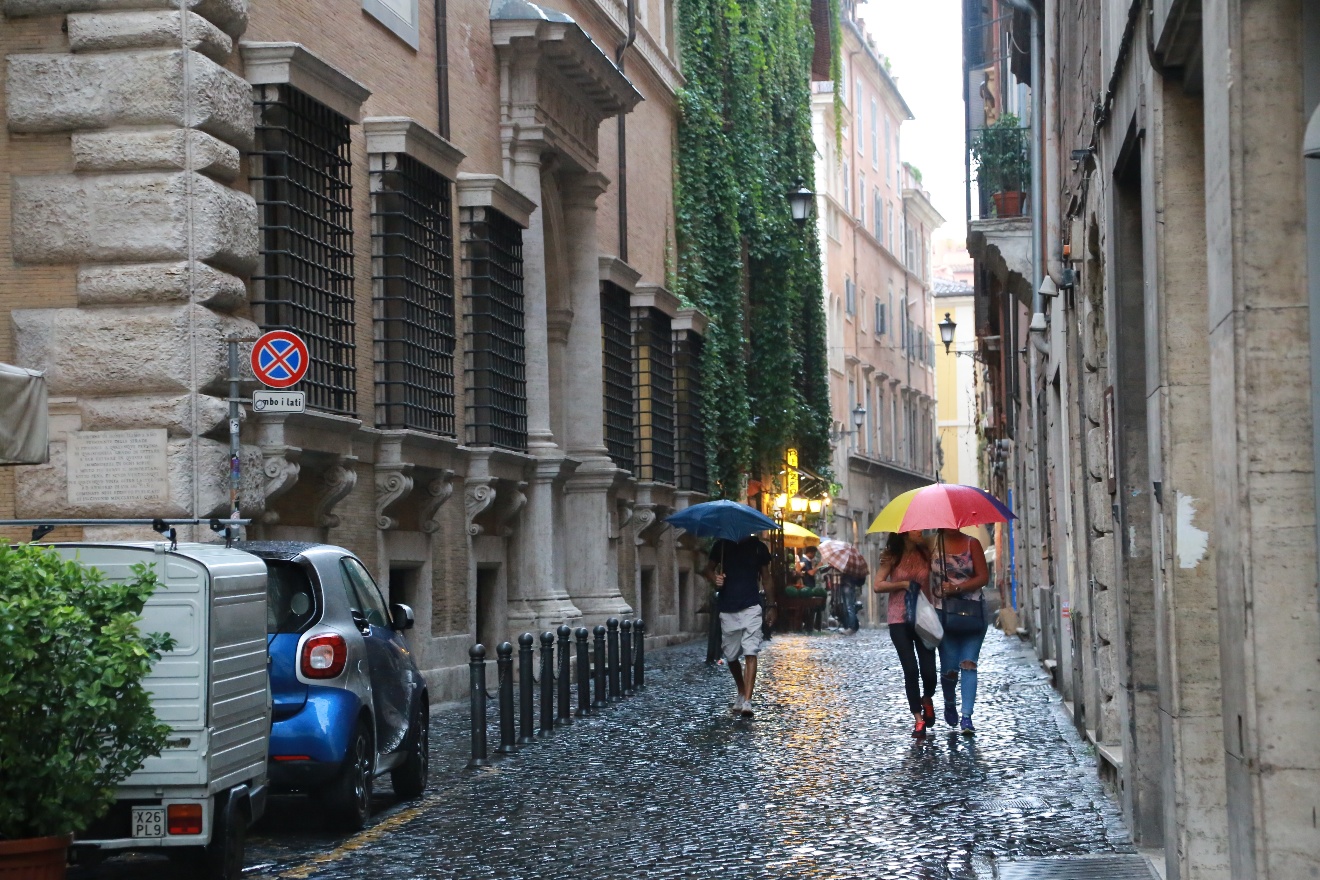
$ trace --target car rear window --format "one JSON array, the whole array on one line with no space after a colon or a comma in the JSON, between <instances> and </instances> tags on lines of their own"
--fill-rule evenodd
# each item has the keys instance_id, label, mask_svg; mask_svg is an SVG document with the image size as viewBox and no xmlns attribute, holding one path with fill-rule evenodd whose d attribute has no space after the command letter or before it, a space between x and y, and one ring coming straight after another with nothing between
<instances>
[{"instance_id":1,"label":"car rear window","mask_svg":"<svg viewBox=\"0 0 1320 880\"><path fill-rule=\"evenodd\" d=\"M315 595L306 571L299 564L289 561L267 560L268 574L268 634L300 632L310 624L316 612ZM294 597L299 595L306 596L305 606L307 610L301 614L293 613Z\"/></svg>"}]
</instances>

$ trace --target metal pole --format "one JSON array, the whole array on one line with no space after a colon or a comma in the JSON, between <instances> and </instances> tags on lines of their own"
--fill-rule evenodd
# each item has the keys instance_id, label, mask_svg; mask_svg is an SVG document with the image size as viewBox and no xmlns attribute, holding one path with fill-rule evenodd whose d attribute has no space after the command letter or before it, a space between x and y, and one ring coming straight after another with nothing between
<instances>
[{"instance_id":1,"label":"metal pole","mask_svg":"<svg viewBox=\"0 0 1320 880\"><path fill-rule=\"evenodd\" d=\"M554 727L554 675L553 668L555 636L553 632L546 631L541 634L541 686L540 729L539 733L543 735L552 732Z\"/></svg>"},{"instance_id":2,"label":"metal pole","mask_svg":"<svg viewBox=\"0 0 1320 880\"><path fill-rule=\"evenodd\" d=\"M230 502L231 518L235 519L239 518L239 494L241 453L240 436L240 382L238 348L239 340L231 337L228 341L229 392L228 413L230 448Z\"/></svg>"},{"instance_id":3,"label":"metal pole","mask_svg":"<svg viewBox=\"0 0 1320 880\"><path fill-rule=\"evenodd\" d=\"M579 698L579 706L575 714L580 717L591 715L591 676L589 646L588 641L589 631L584 627L578 627L575 632L577 647L577 678Z\"/></svg>"},{"instance_id":4,"label":"metal pole","mask_svg":"<svg viewBox=\"0 0 1320 880\"><path fill-rule=\"evenodd\" d=\"M595 678L593 708L605 707L608 702L607 695L606 626L598 625L593 628L594 640L594 652Z\"/></svg>"},{"instance_id":5,"label":"metal pole","mask_svg":"<svg viewBox=\"0 0 1320 880\"><path fill-rule=\"evenodd\" d=\"M497 750L498 754L511 754L516 753L514 715L512 644L506 641L497 646L497 664L499 680L500 744Z\"/></svg>"},{"instance_id":6,"label":"metal pole","mask_svg":"<svg viewBox=\"0 0 1320 880\"><path fill-rule=\"evenodd\" d=\"M609 691L608 698L609 702L619 702L622 698L620 683L619 656L619 619L611 616L606 623L608 632L607 639L608 657L607 668L609 680Z\"/></svg>"},{"instance_id":7,"label":"metal pole","mask_svg":"<svg viewBox=\"0 0 1320 880\"><path fill-rule=\"evenodd\" d=\"M633 687L632 664L632 637L633 621L626 619L621 622L620 651L620 670L622 682L622 691L625 696L631 696L634 692Z\"/></svg>"},{"instance_id":8,"label":"metal pole","mask_svg":"<svg viewBox=\"0 0 1320 880\"><path fill-rule=\"evenodd\" d=\"M533 696L534 685L533 676L533 646L535 639L532 633L526 632L519 636L519 673L520 707L519 711L520 733L518 741L521 745L536 741L533 732L534 719Z\"/></svg>"},{"instance_id":9,"label":"metal pole","mask_svg":"<svg viewBox=\"0 0 1320 880\"><path fill-rule=\"evenodd\" d=\"M470 660L470 702L471 724L471 758L467 765L469 769L488 765L486 735L485 647L477 643L469 650Z\"/></svg>"},{"instance_id":10,"label":"metal pole","mask_svg":"<svg viewBox=\"0 0 1320 880\"><path fill-rule=\"evenodd\" d=\"M565 624L558 627L558 722L563 725L572 723L571 675L570 654L572 628Z\"/></svg>"},{"instance_id":11,"label":"metal pole","mask_svg":"<svg viewBox=\"0 0 1320 880\"><path fill-rule=\"evenodd\" d=\"M638 691L644 689L645 625L643 619L634 620L635 639L634 653L635 659L634 689Z\"/></svg>"}]
</instances>

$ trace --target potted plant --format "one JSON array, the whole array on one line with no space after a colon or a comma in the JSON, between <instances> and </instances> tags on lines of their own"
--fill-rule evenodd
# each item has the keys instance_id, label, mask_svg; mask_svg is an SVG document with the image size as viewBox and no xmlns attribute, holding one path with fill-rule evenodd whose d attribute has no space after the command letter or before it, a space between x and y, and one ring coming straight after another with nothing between
<instances>
[{"instance_id":1,"label":"potted plant","mask_svg":"<svg viewBox=\"0 0 1320 880\"><path fill-rule=\"evenodd\" d=\"M11 547L0 542L0 755L0 876L7 878L63 878L70 839L110 808L117 785L151 756L159 754L170 728L157 720L142 682L161 653L174 647L169 636L142 634L137 627L144 604L159 582L145 566L134 566L134 578L108 583L99 572L61 558L48 548L33 544Z\"/></svg>"},{"instance_id":2,"label":"potted plant","mask_svg":"<svg viewBox=\"0 0 1320 880\"><path fill-rule=\"evenodd\" d=\"M996 215L1000 217L1015 217L1021 215L1024 193L1031 170L1027 135L1017 116L1011 113L1004 113L994 123L978 132L971 145L972 158L977 164L976 179L981 190L990 193L996 208Z\"/></svg>"}]
</instances>

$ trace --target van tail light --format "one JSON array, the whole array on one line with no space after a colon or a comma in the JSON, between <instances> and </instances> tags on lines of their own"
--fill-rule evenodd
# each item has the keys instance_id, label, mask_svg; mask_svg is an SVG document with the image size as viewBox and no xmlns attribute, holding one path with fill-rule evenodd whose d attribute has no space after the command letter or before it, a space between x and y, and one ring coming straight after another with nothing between
<instances>
[{"instance_id":1,"label":"van tail light","mask_svg":"<svg viewBox=\"0 0 1320 880\"><path fill-rule=\"evenodd\" d=\"M167 806L168 831L170 835L198 835L202 834L203 812L201 804L181 803L183 804L171 804Z\"/></svg>"},{"instance_id":2,"label":"van tail light","mask_svg":"<svg viewBox=\"0 0 1320 880\"><path fill-rule=\"evenodd\" d=\"M344 669L347 659L347 645L345 639L337 634L327 634L309 638L304 644L300 659L300 668L304 677L311 679L330 679L339 676Z\"/></svg>"}]
</instances>

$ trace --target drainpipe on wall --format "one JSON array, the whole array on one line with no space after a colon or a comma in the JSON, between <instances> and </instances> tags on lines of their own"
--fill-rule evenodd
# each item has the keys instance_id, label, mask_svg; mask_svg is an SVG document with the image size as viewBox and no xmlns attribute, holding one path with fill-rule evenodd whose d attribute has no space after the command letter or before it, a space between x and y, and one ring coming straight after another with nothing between
<instances>
[{"instance_id":1,"label":"drainpipe on wall","mask_svg":"<svg viewBox=\"0 0 1320 880\"><path fill-rule=\"evenodd\" d=\"M447 0L435 0L434 8L435 28L436 59L437 109L438 114L437 133L448 141L450 137L449 83L447 55Z\"/></svg>"},{"instance_id":2,"label":"drainpipe on wall","mask_svg":"<svg viewBox=\"0 0 1320 880\"><path fill-rule=\"evenodd\" d=\"M620 113L617 122L618 186L618 243L619 259L625 264L628 260L627 158L626 149L626 113ZM624 55L636 40L636 15L635 0L628 0L627 5L628 32L625 41L616 49L616 66L620 73L624 73Z\"/></svg>"}]
</instances>

